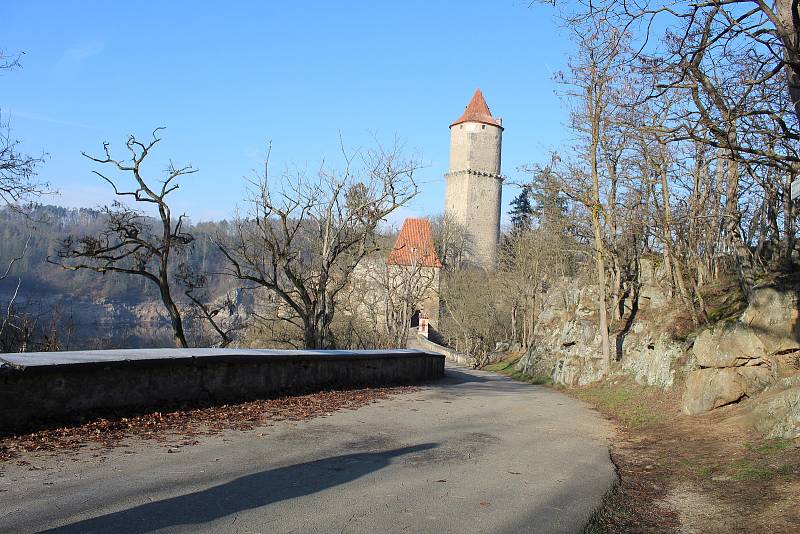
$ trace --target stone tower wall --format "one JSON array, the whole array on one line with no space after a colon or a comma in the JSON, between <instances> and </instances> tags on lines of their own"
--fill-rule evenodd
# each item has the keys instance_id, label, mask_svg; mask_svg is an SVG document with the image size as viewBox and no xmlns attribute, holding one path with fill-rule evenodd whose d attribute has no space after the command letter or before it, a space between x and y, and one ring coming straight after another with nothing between
<instances>
[{"instance_id":1,"label":"stone tower wall","mask_svg":"<svg viewBox=\"0 0 800 534\"><path fill-rule=\"evenodd\" d=\"M487 269L493 269L496 263L500 226L502 179L500 175L500 164L502 129L495 126L474 122L452 125L451 133L450 169L446 176L445 213L452 218L466 227L469 233L469 240L467 257L472 263Z\"/></svg>"},{"instance_id":2,"label":"stone tower wall","mask_svg":"<svg viewBox=\"0 0 800 534\"><path fill-rule=\"evenodd\" d=\"M467 122L451 126L450 165L448 171L452 172L470 170L491 174L500 175L502 129L495 126L474 122Z\"/></svg>"}]
</instances>

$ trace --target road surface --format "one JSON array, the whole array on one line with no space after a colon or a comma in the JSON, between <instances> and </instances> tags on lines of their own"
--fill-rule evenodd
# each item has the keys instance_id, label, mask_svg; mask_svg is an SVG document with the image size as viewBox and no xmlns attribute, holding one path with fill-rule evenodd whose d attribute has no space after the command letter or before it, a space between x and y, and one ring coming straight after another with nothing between
<instances>
[{"instance_id":1,"label":"road surface","mask_svg":"<svg viewBox=\"0 0 800 534\"><path fill-rule=\"evenodd\" d=\"M54 456L25 456L37 470L14 461L0 467L0 532L115 533L171 532L257 533L508 532L579 532L616 478L607 450L608 424L580 402L545 387L529 385L484 372L448 367L446 378L415 391L357 409L303 422L282 422L267 428L201 438L200 444L168 453L166 446L150 441L137 441L94 457L92 450Z\"/></svg>"}]
</instances>

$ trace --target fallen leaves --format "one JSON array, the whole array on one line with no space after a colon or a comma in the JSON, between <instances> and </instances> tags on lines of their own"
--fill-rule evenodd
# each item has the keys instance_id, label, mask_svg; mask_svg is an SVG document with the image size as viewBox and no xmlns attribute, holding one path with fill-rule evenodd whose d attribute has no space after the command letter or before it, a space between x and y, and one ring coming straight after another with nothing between
<instances>
[{"instance_id":1,"label":"fallen leaves","mask_svg":"<svg viewBox=\"0 0 800 534\"><path fill-rule=\"evenodd\" d=\"M94 420L79 425L67 426L0 438L0 462L12 459L24 452L46 451L51 452L76 450L87 445L92 444L107 448L122 446L125 438L132 437L155 440L163 442L178 435L185 439L180 445L198 444L195 436L216 434L226 430L245 431L280 421L298 421L320 416L328 416L339 410L355 409L399 394L417 390L412 387L391 387L325 391L311 394L179 410L165 412L157 411L135 416ZM20 466L28 463L21 459Z\"/></svg>"}]
</instances>

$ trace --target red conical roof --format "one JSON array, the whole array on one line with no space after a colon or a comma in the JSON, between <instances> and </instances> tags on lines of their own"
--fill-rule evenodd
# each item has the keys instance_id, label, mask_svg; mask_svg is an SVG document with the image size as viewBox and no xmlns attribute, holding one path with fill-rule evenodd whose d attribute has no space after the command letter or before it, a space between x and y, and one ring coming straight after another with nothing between
<instances>
[{"instance_id":1,"label":"red conical roof","mask_svg":"<svg viewBox=\"0 0 800 534\"><path fill-rule=\"evenodd\" d=\"M500 122L492 116L480 89L478 88L467 106L463 115L450 125L450 127L466 122L477 122L496 126L502 128Z\"/></svg>"},{"instance_id":2,"label":"red conical roof","mask_svg":"<svg viewBox=\"0 0 800 534\"><path fill-rule=\"evenodd\" d=\"M396 265L434 267L440 268L442 265L436 253L433 240L433 234L428 219L420 218L407 218L386 260L387 264Z\"/></svg>"}]
</instances>

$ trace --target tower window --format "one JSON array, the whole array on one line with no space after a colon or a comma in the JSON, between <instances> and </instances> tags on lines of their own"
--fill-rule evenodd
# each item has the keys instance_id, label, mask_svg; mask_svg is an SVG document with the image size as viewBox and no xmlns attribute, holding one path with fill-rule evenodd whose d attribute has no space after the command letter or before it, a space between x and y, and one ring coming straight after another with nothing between
<instances>
[{"instance_id":1,"label":"tower window","mask_svg":"<svg viewBox=\"0 0 800 534\"><path fill-rule=\"evenodd\" d=\"M485 129L485 125L482 125L482 129Z\"/></svg>"}]
</instances>

